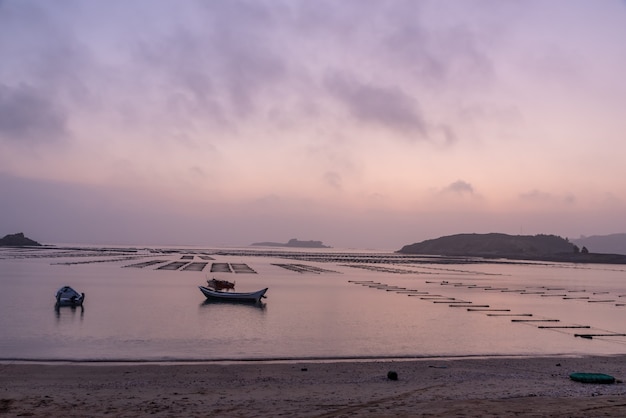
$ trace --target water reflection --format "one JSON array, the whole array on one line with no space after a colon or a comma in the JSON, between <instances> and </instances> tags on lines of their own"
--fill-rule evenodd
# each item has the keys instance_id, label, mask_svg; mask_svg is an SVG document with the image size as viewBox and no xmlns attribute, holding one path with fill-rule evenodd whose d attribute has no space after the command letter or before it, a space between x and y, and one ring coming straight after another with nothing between
<instances>
[{"instance_id":1,"label":"water reflection","mask_svg":"<svg viewBox=\"0 0 626 418\"><path fill-rule=\"evenodd\" d=\"M80 312L79 317L81 321L83 320L85 308L82 305L77 307L75 306L63 306L55 305L55 315L58 321L60 321L62 316L62 312L68 312L69 310L70 315L63 314L63 317L67 317L74 318L79 310Z\"/></svg>"},{"instance_id":2,"label":"water reflection","mask_svg":"<svg viewBox=\"0 0 626 418\"><path fill-rule=\"evenodd\" d=\"M205 309L209 307L222 307L222 308L231 306L237 309L238 307L245 308L252 308L252 310L256 310L263 311L266 309L266 303L263 302L253 303L245 301L241 301L231 300L227 301L213 300L204 300L200 305L201 308Z\"/></svg>"}]
</instances>

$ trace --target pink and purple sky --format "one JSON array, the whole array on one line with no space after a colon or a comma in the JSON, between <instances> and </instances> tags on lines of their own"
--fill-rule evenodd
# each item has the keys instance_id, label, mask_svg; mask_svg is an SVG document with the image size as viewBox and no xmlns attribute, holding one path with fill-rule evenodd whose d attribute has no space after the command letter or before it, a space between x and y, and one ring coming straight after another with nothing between
<instances>
[{"instance_id":1,"label":"pink and purple sky","mask_svg":"<svg viewBox=\"0 0 626 418\"><path fill-rule=\"evenodd\" d=\"M319 240L334 247L394 249L418 241L463 232L525 234L548 233L570 238L626 232L626 1L555 0L551 1L466 0L218 1L113 0L104 2L73 0L0 0L0 235L21 232L40 242L140 245L247 245L255 241Z\"/></svg>"}]
</instances>

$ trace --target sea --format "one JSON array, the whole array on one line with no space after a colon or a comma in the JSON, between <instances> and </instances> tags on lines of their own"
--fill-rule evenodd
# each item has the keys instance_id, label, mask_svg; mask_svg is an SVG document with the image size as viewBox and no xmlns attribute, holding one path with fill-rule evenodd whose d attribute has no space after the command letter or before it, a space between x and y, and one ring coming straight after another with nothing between
<instances>
[{"instance_id":1,"label":"sea","mask_svg":"<svg viewBox=\"0 0 626 418\"><path fill-rule=\"evenodd\" d=\"M0 248L0 361L137 362L208 362L399 359L458 357L615 355L626 353L626 265L548 263L497 259L452 258L401 255L390 251L343 249L229 248L173 247L71 246L56 245L37 248ZM198 288L211 278L230 280L239 293L269 288L261 304L208 302ZM83 307L55 307L55 291L67 284L86 295Z\"/></svg>"}]
</instances>

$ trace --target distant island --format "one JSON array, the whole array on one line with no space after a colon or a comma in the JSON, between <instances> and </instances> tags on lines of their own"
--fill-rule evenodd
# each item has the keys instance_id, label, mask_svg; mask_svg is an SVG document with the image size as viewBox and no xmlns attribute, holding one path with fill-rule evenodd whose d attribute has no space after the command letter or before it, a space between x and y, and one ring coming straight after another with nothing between
<instances>
[{"instance_id":1,"label":"distant island","mask_svg":"<svg viewBox=\"0 0 626 418\"><path fill-rule=\"evenodd\" d=\"M28 238L22 233L18 233L14 234L5 235L0 241L0 246L22 247L25 246L41 246L41 244L35 241Z\"/></svg>"},{"instance_id":2,"label":"distant island","mask_svg":"<svg viewBox=\"0 0 626 418\"><path fill-rule=\"evenodd\" d=\"M626 254L626 233L615 233L613 234L605 235L581 236L580 238L570 240L575 244L582 248L584 246L597 253L603 253Z\"/></svg>"},{"instance_id":3,"label":"distant island","mask_svg":"<svg viewBox=\"0 0 626 418\"><path fill-rule=\"evenodd\" d=\"M510 235L499 233L490 233L486 234L460 234L442 237L404 246L396 253L407 254L493 258L558 262L626 264L626 255L616 254L592 253L585 247L580 248L569 240L555 235Z\"/></svg>"},{"instance_id":4,"label":"distant island","mask_svg":"<svg viewBox=\"0 0 626 418\"><path fill-rule=\"evenodd\" d=\"M302 241L295 239L290 239L287 243L267 242L261 242L250 244L253 246L285 247L304 248L332 248L323 244L322 241L315 241L311 240L307 241Z\"/></svg>"}]
</instances>

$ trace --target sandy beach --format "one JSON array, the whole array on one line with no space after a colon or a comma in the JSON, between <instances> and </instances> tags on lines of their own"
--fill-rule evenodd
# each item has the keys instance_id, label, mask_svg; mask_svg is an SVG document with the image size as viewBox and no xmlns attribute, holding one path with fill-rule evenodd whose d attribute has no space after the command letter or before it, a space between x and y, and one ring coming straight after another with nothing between
<instances>
[{"instance_id":1,"label":"sandy beach","mask_svg":"<svg viewBox=\"0 0 626 418\"><path fill-rule=\"evenodd\" d=\"M626 374L626 356L603 357L491 358L317 362L307 361L283 363L254 362L231 364L207 363L195 364L49 364L4 362L1 366L0 415L50 417L62 416L121 417L149 416L180 417L274 417L278 416L317 417L503 416L564 417L626 417L626 385L620 382ZM568 376L574 372L607 373L619 380L614 384L589 384L572 381ZM390 371L397 372L397 381L387 378Z\"/></svg>"}]
</instances>

